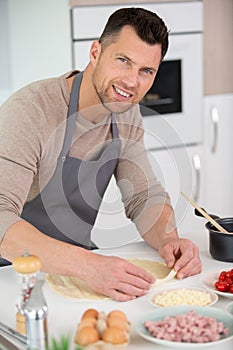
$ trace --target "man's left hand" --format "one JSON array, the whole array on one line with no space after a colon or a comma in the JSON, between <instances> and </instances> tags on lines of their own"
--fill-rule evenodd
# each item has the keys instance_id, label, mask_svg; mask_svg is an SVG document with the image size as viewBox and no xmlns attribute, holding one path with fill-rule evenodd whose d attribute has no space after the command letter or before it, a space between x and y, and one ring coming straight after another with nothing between
<instances>
[{"instance_id":1,"label":"man's left hand","mask_svg":"<svg viewBox=\"0 0 233 350\"><path fill-rule=\"evenodd\" d=\"M193 275L198 274L202 271L202 264L199 255L199 250L197 246L191 241L187 239L179 238L174 238L166 241L159 249L159 253L164 260L166 264L170 267L174 268L177 273L177 277L180 279Z\"/></svg>"}]
</instances>

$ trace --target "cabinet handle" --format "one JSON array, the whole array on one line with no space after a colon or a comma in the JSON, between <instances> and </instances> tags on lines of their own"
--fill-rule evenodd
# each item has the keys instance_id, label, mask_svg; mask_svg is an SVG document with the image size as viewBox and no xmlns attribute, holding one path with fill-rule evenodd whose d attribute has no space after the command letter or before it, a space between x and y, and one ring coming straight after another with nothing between
<instances>
[{"instance_id":1,"label":"cabinet handle","mask_svg":"<svg viewBox=\"0 0 233 350\"><path fill-rule=\"evenodd\" d=\"M193 198L195 202L198 201L200 194L201 176L201 165L200 156L198 154L194 154L196 155L193 155L193 164L196 176L196 181L195 194L194 192Z\"/></svg>"},{"instance_id":2,"label":"cabinet handle","mask_svg":"<svg viewBox=\"0 0 233 350\"><path fill-rule=\"evenodd\" d=\"M211 119L213 126L213 141L211 149L211 152L214 153L216 152L218 143L218 138L219 120L219 115L217 107L212 107L211 112Z\"/></svg>"}]
</instances>

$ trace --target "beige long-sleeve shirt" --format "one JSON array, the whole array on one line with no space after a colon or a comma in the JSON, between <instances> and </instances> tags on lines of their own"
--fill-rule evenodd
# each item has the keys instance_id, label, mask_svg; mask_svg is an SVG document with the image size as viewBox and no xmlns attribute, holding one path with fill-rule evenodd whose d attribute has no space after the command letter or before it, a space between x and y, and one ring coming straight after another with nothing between
<instances>
[{"instance_id":1,"label":"beige long-sleeve shirt","mask_svg":"<svg viewBox=\"0 0 233 350\"><path fill-rule=\"evenodd\" d=\"M69 100L70 96L66 78L73 72L70 72L60 77L52 78L32 83L13 94L0 108L0 240L11 225L19 220L24 204L40 193L51 177L55 169L57 160L63 144ZM139 215L147 208L155 204L170 203L168 195L155 176L149 163L143 141L142 118L137 104L129 111L116 116L119 135L122 145L120 158L115 173L117 183L120 188L127 217L136 222ZM70 155L82 159L94 160L99 156L106 145L111 139L110 117L106 117L103 121L94 124L85 118L81 111L77 115Z\"/></svg>"}]
</instances>

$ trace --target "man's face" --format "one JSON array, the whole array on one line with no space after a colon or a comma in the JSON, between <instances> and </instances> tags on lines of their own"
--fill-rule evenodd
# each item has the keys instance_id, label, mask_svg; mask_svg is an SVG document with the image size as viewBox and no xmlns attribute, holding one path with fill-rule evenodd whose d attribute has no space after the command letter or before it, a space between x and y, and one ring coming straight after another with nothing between
<instances>
[{"instance_id":1,"label":"man's face","mask_svg":"<svg viewBox=\"0 0 233 350\"><path fill-rule=\"evenodd\" d=\"M101 43L95 42L97 49L99 44L99 52L92 61L93 67L93 84L99 100L109 111L116 113L122 113L129 109L143 98L152 85L160 64L161 58L161 44L150 45L141 40L130 26L123 27L116 40L101 52Z\"/></svg>"}]
</instances>

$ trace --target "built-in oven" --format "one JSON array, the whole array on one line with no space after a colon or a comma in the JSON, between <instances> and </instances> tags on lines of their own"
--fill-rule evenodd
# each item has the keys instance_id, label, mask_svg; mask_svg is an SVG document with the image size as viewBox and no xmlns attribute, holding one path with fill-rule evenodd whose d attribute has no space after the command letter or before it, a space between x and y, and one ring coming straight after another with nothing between
<instances>
[{"instance_id":1,"label":"built-in oven","mask_svg":"<svg viewBox=\"0 0 233 350\"><path fill-rule=\"evenodd\" d=\"M148 92L145 96L141 101L142 106L148 107L148 110L142 107L142 115L145 116L153 114L165 114L178 113L182 112L182 90L181 86L182 74L182 70L181 66L183 60L179 59L170 60L166 60L161 63L156 77L156 81Z\"/></svg>"},{"instance_id":2,"label":"built-in oven","mask_svg":"<svg viewBox=\"0 0 233 350\"><path fill-rule=\"evenodd\" d=\"M161 65L153 86L141 102L141 111L144 118L145 138L146 145L149 149L153 149L200 143L202 139L202 99L203 95L202 78L202 2L200 1L186 1L188 2L130 4L106 6L91 6L73 7L72 12L73 66L78 69L84 69L89 59L89 51L92 40L98 38L110 14L120 7L137 6L143 7L153 11L163 18L170 32L169 39L169 48L164 60Z\"/></svg>"},{"instance_id":3,"label":"built-in oven","mask_svg":"<svg viewBox=\"0 0 233 350\"><path fill-rule=\"evenodd\" d=\"M170 43L168 52L164 60L161 65L157 76L152 87L145 97L141 102L141 111L144 117L145 139L148 148L161 148L181 145L184 144L199 144L202 140L202 103L203 99L202 68L202 32L190 32L186 31L185 33L175 33L170 35Z\"/></svg>"}]
</instances>

